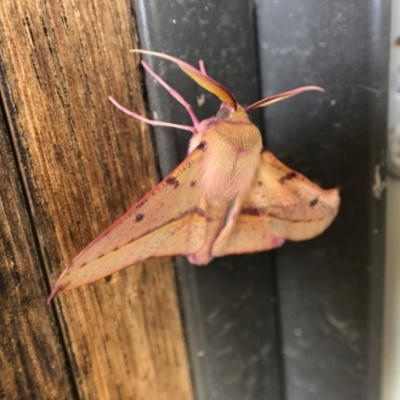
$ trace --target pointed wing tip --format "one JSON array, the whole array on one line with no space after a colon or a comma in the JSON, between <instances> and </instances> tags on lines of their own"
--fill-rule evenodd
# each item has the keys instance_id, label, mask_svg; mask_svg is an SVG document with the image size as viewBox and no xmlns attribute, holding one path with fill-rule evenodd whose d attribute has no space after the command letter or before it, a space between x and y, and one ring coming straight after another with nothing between
<instances>
[{"instance_id":1,"label":"pointed wing tip","mask_svg":"<svg viewBox=\"0 0 400 400\"><path fill-rule=\"evenodd\" d=\"M72 264L70 266L66 268L57 280L53 287L49 296L47 300L47 304L50 305L51 302L54 297L59 293L63 292L69 284L68 279L66 283L64 282L63 284L63 279L64 279L67 273L67 272Z\"/></svg>"},{"instance_id":2,"label":"pointed wing tip","mask_svg":"<svg viewBox=\"0 0 400 400\"><path fill-rule=\"evenodd\" d=\"M330 211L329 216L327 214L326 222L326 226L321 233L330 226L330 225L336 217L339 212L340 205L341 203L340 192L338 188L331 188L333 189L329 189L325 190L325 201Z\"/></svg>"},{"instance_id":3,"label":"pointed wing tip","mask_svg":"<svg viewBox=\"0 0 400 400\"><path fill-rule=\"evenodd\" d=\"M328 192L331 197L335 203L336 207L338 208L340 204L341 199L340 198L340 189L338 188L331 188L333 189L329 189Z\"/></svg>"},{"instance_id":4,"label":"pointed wing tip","mask_svg":"<svg viewBox=\"0 0 400 400\"><path fill-rule=\"evenodd\" d=\"M50 305L51 302L54 297L58 292L62 290L62 285L56 283L53 288L47 300L47 305Z\"/></svg>"}]
</instances>

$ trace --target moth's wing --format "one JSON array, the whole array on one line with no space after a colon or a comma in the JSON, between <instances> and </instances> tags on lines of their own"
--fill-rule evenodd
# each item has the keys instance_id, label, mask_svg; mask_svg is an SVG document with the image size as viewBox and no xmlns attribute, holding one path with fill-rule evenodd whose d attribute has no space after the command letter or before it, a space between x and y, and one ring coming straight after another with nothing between
<instances>
[{"instance_id":1,"label":"moth's wing","mask_svg":"<svg viewBox=\"0 0 400 400\"><path fill-rule=\"evenodd\" d=\"M194 149L178 167L141 200L83 250L66 269L55 284L49 299L59 291L65 291L94 281L126 267L151 257L156 257L176 255L185 255L193 252L200 248L204 241L206 220L204 211L201 207L201 194L197 182L200 172L200 166L203 153L201 149Z\"/></svg>"},{"instance_id":2,"label":"moth's wing","mask_svg":"<svg viewBox=\"0 0 400 400\"><path fill-rule=\"evenodd\" d=\"M223 237L218 238L213 249L213 256L217 256L267 250L280 246L286 240L298 241L312 238L323 232L331 223L337 214L340 202L339 193L337 189L324 190L299 173L294 171L283 164L269 151L264 151L261 156L261 162L251 187L243 202L241 211L229 232Z\"/></svg>"}]
</instances>

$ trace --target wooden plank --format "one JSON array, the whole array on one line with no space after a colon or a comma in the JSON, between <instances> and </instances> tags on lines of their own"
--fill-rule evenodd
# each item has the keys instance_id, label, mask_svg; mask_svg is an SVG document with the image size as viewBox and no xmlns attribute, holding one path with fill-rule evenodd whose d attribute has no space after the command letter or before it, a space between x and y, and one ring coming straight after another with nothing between
<instances>
[{"instance_id":1,"label":"wooden plank","mask_svg":"<svg viewBox=\"0 0 400 400\"><path fill-rule=\"evenodd\" d=\"M71 398L75 393L74 384L68 369L68 361L63 352L62 343L57 335L57 325L51 308L47 307L44 300L48 290L41 270L22 188L12 153L11 145L3 118L0 117L0 287L0 399L57 398L64 399ZM61 393L58 388L64 388Z\"/></svg>"},{"instance_id":2,"label":"wooden plank","mask_svg":"<svg viewBox=\"0 0 400 400\"><path fill-rule=\"evenodd\" d=\"M144 115L145 111L141 90L141 78L130 50L138 44L129 2L122 0L110 3L102 0L53 2L28 0L0 3L0 67L3 95L14 144L44 267L52 284L72 257L155 184L157 178L150 138L146 126L130 119L113 108L107 100L107 95L113 94L123 103ZM60 296L55 301L63 336L80 398L117 399L192 399L192 392L176 294L173 269L170 261L154 261L122 272L96 283ZM58 381L52 385L57 388L57 397L65 395L66 386ZM40 318L50 311L36 308L30 311ZM32 290L40 283L30 280L25 288ZM35 270L40 271L38 260L32 260ZM29 358L22 369L31 368ZM65 370L59 360L57 369ZM41 385L47 385L44 377ZM9 304L10 312L15 308Z\"/></svg>"}]
</instances>

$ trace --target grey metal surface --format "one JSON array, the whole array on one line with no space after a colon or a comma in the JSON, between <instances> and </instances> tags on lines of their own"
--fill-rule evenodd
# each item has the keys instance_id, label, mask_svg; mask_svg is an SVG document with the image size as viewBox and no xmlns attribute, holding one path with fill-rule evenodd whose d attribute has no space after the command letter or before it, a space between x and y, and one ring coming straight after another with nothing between
<instances>
[{"instance_id":1,"label":"grey metal surface","mask_svg":"<svg viewBox=\"0 0 400 400\"><path fill-rule=\"evenodd\" d=\"M325 87L326 93L322 95L314 93L302 97L301 103L290 101L265 109L268 146L281 160L327 187L337 186L341 188L342 203L339 215L331 228L321 236L309 242L287 244L277 252L278 283L287 400L337 400L378 399L380 384L381 342L384 259L385 164L390 1L328 0L289 0L284 1L257 1L257 10L262 78L263 96L305 84L315 84Z\"/></svg>"}]
</instances>

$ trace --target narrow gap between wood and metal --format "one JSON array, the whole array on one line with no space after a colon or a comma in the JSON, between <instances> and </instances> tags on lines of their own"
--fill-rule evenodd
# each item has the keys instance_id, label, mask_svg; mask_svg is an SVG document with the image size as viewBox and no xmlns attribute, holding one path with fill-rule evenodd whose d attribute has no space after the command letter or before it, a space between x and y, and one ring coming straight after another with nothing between
<instances>
[{"instance_id":1,"label":"narrow gap between wood and metal","mask_svg":"<svg viewBox=\"0 0 400 400\"><path fill-rule=\"evenodd\" d=\"M32 234L36 249L40 268L43 277L45 281L45 285L49 294L51 289L50 279L45 266L45 259L34 220L33 203L29 193L27 181L22 169L22 163L18 149L17 143L16 132L14 128L7 104L7 100L11 96L6 96L5 90L4 86L0 85L0 116L3 116L4 123L9 139L15 165L15 169L21 185L21 189L25 204ZM53 302L49 307L51 307L53 314L56 327L59 333L59 337L60 343L68 370L67 375L70 382L73 398L80 399L77 383L73 372L72 363L68 355L66 342L63 334L62 325L60 319ZM4 67L0 65L1 76L4 76Z\"/></svg>"}]
</instances>

